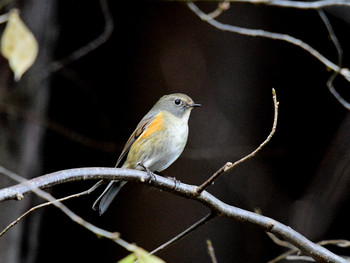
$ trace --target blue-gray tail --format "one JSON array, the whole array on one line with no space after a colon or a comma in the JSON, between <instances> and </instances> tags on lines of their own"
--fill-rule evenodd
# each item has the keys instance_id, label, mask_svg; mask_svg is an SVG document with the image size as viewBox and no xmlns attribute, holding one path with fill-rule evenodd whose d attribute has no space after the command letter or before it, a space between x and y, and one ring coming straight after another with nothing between
<instances>
[{"instance_id":1,"label":"blue-gray tail","mask_svg":"<svg viewBox=\"0 0 350 263\"><path fill-rule=\"evenodd\" d=\"M108 208L112 202L113 200L120 190L126 183L125 181L111 181L103 192L97 199L94 203L92 207L94 210L99 212L99 215L102 215Z\"/></svg>"}]
</instances>

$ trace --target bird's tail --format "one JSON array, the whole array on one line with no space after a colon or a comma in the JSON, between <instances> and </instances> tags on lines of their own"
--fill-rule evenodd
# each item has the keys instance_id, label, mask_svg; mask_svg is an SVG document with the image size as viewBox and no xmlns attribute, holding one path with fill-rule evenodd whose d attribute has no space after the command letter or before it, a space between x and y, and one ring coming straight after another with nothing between
<instances>
[{"instance_id":1,"label":"bird's tail","mask_svg":"<svg viewBox=\"0 0 350 263\"><path fill-rule=\"evenodd\" d=\"M94 203L92 207L94 210L99 212L99 215L102 215L108 208L112 202L113 200L120 190L126 183L125 181L117 181L113 180L115 181L111 181L103 192L97 199Z\"/></svg>"}]
</instances>

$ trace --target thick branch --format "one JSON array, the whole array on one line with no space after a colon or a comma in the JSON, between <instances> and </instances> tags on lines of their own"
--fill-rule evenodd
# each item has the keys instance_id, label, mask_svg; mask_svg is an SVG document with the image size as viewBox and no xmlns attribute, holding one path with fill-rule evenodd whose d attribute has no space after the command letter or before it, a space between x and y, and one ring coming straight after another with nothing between
<instances>
[{"instance_id":1,"label":"thick branch","mask_svg":"<svg viewBox=\"0 0 350 263\"><path fill-rule=\"evenodd\" d=\"M324 248L318 245L313 243L303 236L289 227L282 224L270 218L248 211L229 205L221 201L209 193L205 191L199 194L196 192L197 186L176 182L172 179L165 178L154 174L155 180L150 180L149 184L159 189L192 199L200 202L219 215L234 219L240 222L246 222L260 227L265 231L272 233L294 245L304 253L310 256L319 262L347 262L346 260L336 255ZM102 179L111 180L120 180L135 181L148 184L149 175L145 172L135 170L116 168L98 168L81 168L65 170L41 176L11 187L0 190L0 201L12 199L21 199L27 193L36 188L44 188L63 183L72 181L87 180L98 180Z\"/></svg>"}]
</instances>

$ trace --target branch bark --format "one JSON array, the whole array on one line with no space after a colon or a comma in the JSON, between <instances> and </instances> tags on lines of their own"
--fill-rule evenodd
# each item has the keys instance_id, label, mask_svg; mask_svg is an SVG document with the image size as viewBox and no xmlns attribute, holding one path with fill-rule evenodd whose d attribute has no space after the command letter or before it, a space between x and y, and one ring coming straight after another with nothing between
<instances>
[{"instance_id":1,"label":"branch bark","mask_svg":"<svg viewBox=\"0 0 350 263\"><path fill-rule=\"evenodd\" d=\"M284 240L289 242L299 249L302 253L310 256L318 262L329 262L344 263L348 262L342 257L338 256L321 246L312 242L291 228L271 218L229 205L220 200L206 191L202 191L199 195L196 190L197 186L178 182L174 183L174 180L155 175L155 180L150 180L149 176L146 172L128 169L116 168L104 168L94 167L92 168L80 168L64 170L44 175L1 190L0 191L0 201L15 199L22 199L24 195L36 188L41 189L68 182L86 180L98 180L102 179L109 180L119 180L134 181L139 183L148 184L159 189L198 201L220 216L224 216L240 222L250 223L259 227L265 231L271 233ZM4 169L0 169L0 173L4 173Z\"/></svg>"}]
</instances>

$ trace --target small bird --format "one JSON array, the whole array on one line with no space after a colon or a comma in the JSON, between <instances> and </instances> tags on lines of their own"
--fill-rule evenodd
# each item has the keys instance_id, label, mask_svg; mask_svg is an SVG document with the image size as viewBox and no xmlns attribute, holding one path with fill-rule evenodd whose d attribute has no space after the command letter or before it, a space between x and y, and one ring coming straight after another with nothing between
<instances>
[{"instance_id":1,"label":"small bird","mask_svg":"<svg viewBox=\"0 0 350 263\"><path fill-rule=\"evenodd\" d=\"M119 167L122 161L125 160L121 168L126 168L146 171L149 172L161 172L170 166L182 153L187 142L188 134L188 121L192 109L202 105L194 103L190 97L181 93L177 93L162 96L148 113L144 116L137 126L135 130L131 135L118 159L115 167ZM126 183L125 181L112 180L108 185L104 191L93 204L93 209L99 212L100 216L104 213L120 190Z\"/></svg>"}]
</instances>

